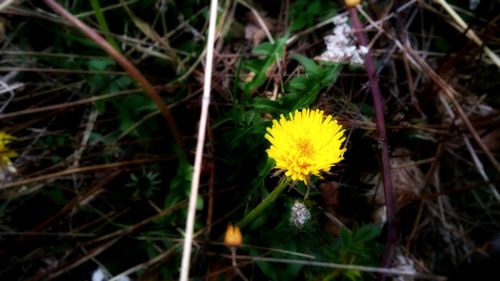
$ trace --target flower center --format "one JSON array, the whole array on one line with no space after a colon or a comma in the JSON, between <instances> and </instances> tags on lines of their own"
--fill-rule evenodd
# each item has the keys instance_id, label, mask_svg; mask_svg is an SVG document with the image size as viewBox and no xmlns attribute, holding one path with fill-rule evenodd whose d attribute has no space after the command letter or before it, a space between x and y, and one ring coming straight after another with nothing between
<instances>
[{"instance_id":1,"label":"flower center","mask_svg":"<svg viewBox=\"0 0 500 281\"><path fill-rule=\"evenodd\" d=\"M311 158L314 153L314 149L313 145L309 139L301 139L297 141L297 146L299 153L299 155L304 157Z\"/></svg>"}]
</instances>

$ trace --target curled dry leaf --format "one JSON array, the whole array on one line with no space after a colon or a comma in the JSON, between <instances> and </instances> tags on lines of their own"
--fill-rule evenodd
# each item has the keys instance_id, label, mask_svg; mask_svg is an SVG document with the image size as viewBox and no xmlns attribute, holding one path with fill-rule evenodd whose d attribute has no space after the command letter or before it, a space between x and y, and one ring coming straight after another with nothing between
<instances>
[{"instance_id":1,"label":"curled dry leaf","mask_svg":"<svg viewBox=\"0 0 500 281\"><path fill-rule=\"evenodd\" d=\"M266 33L263 28L256 16L250 11L247 15L248 24L245 27L245 37L250 43L252 47L256 47L259 44L266 39ZM261 17L263 22L271 34L276 30L277 22L276 20L265 16L265 12L259 11L258 12Z\"/></svg>"},{"instance_id":2,"label":"curled dry leaf","mask_svg":"<svg viewBox=\"0 0 500 281\"><path fill-rule=\"evenodd\" d=\"M327 232L335 236L339 236L341 227L351 222L349 219L342 215L338 213L339 203L339 187L338 183L334 182L329 182L325 183L320 183L319 187L321 191L321 199L323 208L328 219L324 227Z\"/></svg>"},{"instance_id":3,"label":"curled dry leaf","mask_svg":"<svg viewBox=\"0 0 500 281\"><path fill-rule=\"evenodd\" d=\"M495 129L484 136L483 139L484 144L491 150L489 151L499 151L500 149L500 128L497 128Z\"/></svg>"}]
</instances>

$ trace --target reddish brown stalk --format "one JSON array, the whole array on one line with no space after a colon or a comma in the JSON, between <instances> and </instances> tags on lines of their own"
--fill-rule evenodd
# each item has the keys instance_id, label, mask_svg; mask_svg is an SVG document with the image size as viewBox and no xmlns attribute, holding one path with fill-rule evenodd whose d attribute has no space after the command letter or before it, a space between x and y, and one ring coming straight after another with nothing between
<instances>
[{"instance_id":1,"label":"reddish brown stalk","mask_svg":"<svg viewBox=\"0 0 500 281\"><path fill-rule=\"evenodd\" d=\"M110 44L93 29L82 22L54 0L43 0L52 10L60 15L81 31L85 35L92 40L107 53L118 63L122 66L125 71L142 87L147 95L152 99L166 120L168 125L177 144L181 148L183 148L182 138L175 121L170 111L154 88L134 65L124 56L117 50L113 48Z\"/></svg>"},{"instance_id":2,"label":"reddish brown stalk","mask_svg":"<svg viewBox=\"0 0 500 281\"><path fill-rule=\"evenodd\" d=\"M365 56L365 65L369 79L369 84L373 100L378 134L378 140L381 145L381 155L384 189L388 230L387 243L385 248L383 265L386 267L390 266L394 255L397 236L397 233L395 217L395 201L392 184L391 173L389 158L387 138L384 116L383 98L381 94L376 74L376 70L370 53L368 52ZM368 42L362 30L362 26L358 16L356 8L349 8L349 12L352 24L359 43L363 46L367 46ZM382 279L385 279L385 275L382 273Z\"/></svg>"}]
</instances>

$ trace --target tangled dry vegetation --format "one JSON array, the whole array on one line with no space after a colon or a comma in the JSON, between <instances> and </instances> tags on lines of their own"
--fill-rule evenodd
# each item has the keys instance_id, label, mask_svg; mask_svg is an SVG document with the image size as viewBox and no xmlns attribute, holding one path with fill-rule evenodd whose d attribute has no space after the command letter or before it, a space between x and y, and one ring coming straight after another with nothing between
<instances>
[{"instance_id":1,"label":"tangled dry vegetation","mask_svg":"<svg viewBox=\"0 0 500 281\"><path fill-rule=\"evenodd\" d=\"M195 222L190 274L193 280L368 280L388 278L395 280L488 280L500 262L500 203L499 184L500 120L499 1L454 1L448 0L368 1L348 11L340 1L313 0L225 1L219 3L210 105ZM178 279L199 121L205 64L209 2L193 0L36 1L10 0L0 2L0 280L174 280ZM259 214L238 224L280 185L283 173L275 172L266 152L270 145L264 136L273 119L301 108L321 109L335 117L346 130L345 159L321 176L289 186ZM78 21L93 29L85 32L75 26ZM229 223L232 236L222 241Z\"/></svg>"}]
</instances>

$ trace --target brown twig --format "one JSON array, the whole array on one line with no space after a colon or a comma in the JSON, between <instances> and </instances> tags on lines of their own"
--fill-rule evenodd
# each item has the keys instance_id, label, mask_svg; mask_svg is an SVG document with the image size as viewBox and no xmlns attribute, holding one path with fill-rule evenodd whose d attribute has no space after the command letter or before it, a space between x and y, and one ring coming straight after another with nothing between
<instances>
[{"instance_id":1,"label":"brown twig","mask_svg":"<svg viewBox=\"0 0 500 281\"><path fill-rule=\"evenodd\" d=\"M440 88L442 93L451 101L458 115L462 120L476 142L493 165L497 171L500 171L500 164L490 150L484 143L468 117L455 97L456 96L460 96L460 94L432 69L430 65L424 60L413 50L408 43L405 48L402 43L391 34L386 32L370 19L369 16L364 13L362 9L359 10L375 28L382 32L389 38L394 41L395 45L401 50L406 50L407 57L412 64L421 72L425 74L430 79Z\"/></svg>"},{"instance_id":2,"label":"brown twig","mask_svg":"<svg viewBox=\"0 0 500 281\"><path fill-rule=\"evenodd\" d=\"M54 11L67 20L93 41L114 59L118 63L122 66L125 71L135 80L138 82L148 96L152 99L166 120L168 125L177 144L181 149L184 147L181 136L174 119L170 111L154 88L134 65L124 56L117 50L112 47L109 43L94 30L70 13L63 7L54 0L44 0L45 3Z\"/></svg>"},{"instance_id":3,"label":"brown twig","mask_svg":"<svg viewBox=\"0 0 500 281\"><path fill-rule=\"evenodd\" d=\"M96 165L74 168L69 168L64 170L49 174L42 174L44 175L34 177L11 182L5 184L0 187L0 191L2 191L15 187L46 181L65 176L79 173L83 173L95 171L100 171L104 169L111 169L120 167L124 166L141 164L153 162L158 161L158 159L137 159L139 160L134 160L104 164Z\"/></svg>"},{"instance_id":4,"label":"brown twig","mask_svg":"<svg viewBox=\"0 0 500 281\"><path fill-rule=\"evenodd\" d=\"M48 111L63 109L68 109L68 108L98 101L113 98L119 96L131 94L138 92L141 89L134 89L103 95L95 96L88 98L75 101L56 104L45 106L39 106L25 109L13 112L2 114L0 114L0 120L26 115L38 113Z\"/></svg>"},{"instance_id":5,"label":"brown twig","mask_svg":"<svg viewBox=\"0 0 500 281\"><path fill-rule=\"evenodd\" d=\"M367 53L364 58L365 60L365 65L369 78L369 84L373 99L379 142L381 146L381 155L384 189L388 230L387 243L385 248L383 266L389 267L393 258L395 250L395 245L397 237L397 233L395 217L395 201L392 184L391 173L389 158L387 139L384 116L383 100L378 83L376 75L376 70L372 59L370 53ZM354 7L349 8L349 12L354 30L360 45L367 46L368 42L362 30L362 26L358 16L357 9ZM382 274L382 279L385 279L385 274Z\"/></svg>"}]
</instances>

